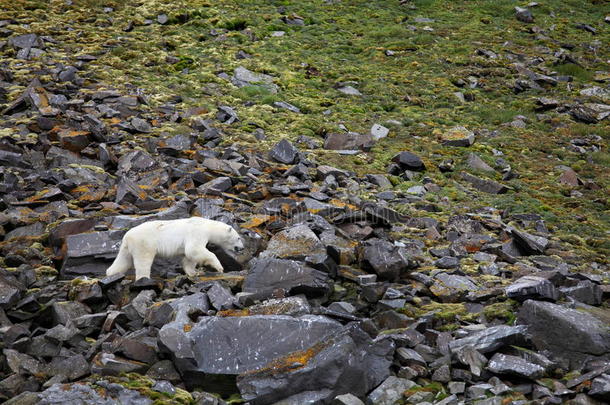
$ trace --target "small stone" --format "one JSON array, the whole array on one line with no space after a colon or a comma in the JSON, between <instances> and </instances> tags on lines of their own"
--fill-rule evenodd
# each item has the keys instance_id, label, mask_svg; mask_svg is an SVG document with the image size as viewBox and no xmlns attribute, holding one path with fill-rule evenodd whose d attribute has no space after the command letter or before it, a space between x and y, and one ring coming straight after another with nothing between
<instances>
[{"instance_id":1,"label":"small stone","mask_svg":"<svg viewBox=\"0 0 610 405\"><path fill-rule=\"evenodd\" d=\"M425 166L423 162L420 157L410 152L404 151L397 155L392 158L392 161L396 163L404 170L422 171L425 170Z\"/></svg>"},{"instance_id":2,"label":"small stone","mask_svg":"<svg viewBox=\"0 0 610 405\"><path fill-rule=\"evenodd\" d=\"M534 22L534 18L530 10L526 8L519 7L515 7L515 17L520 21L526 23L532 23Z\"/></svg>"},{"instance_id":3,"label":"small stone","mask_svg":"<svg viewBox=\"0 0 610 405\"><path fill-rule=\"evenodd\" d=\"M362 401L352 394L347 394L339 395L332 400L331 405L366 405Z\"/></svg>"},{"instance_id":4,"label":"small stone","mask_svg":"<svg viewBox=\"0 0 610 405\"><path fill-rule=\"evenodd\" d=\"M379 386L368 395L367 399L367 403L371 405L393 405L403 398L403 393L416 385L413 381L397 377L390 376Z\"/></svg>"},{"instance_id":5,"label":"small stone","mask_svg":"<svg viewBox=\"0 0 610 405\"><path fill-rule=\"evenodd\" d=\"M150 133L152 129L151 125L144 119L139 118L137 117L133 117L130 123L133 129L138 132L145 133Z\"/></svg>"},{"instance_id":6,"label":"small stone","mask_svg":"<svg viewBox=\"0 0 610 405\"><path fill-rule=\"evenodd\" d=\"M291 142L286 139L283 139L273 147L269 153L270 158L278 162L286 164L293 164L297 158L298 154L298 150Z\"/></svg>"},{"instance_id":7,"label":"small stone","mask_svg":"<svg viewBox=\"0 0 610 405\"><path fill-rule=\"evenodd\" d=\"M462 126L457 126L447 131L442 137L442 143L447 146L466 147L470 146L474 143L475 139L475 134L471 131Z\"/></svg>"},{"instance_id":8,"label":"small stone","mask_svg":"<svg viewBox=\"0 0 610 405\"><path fill-rule=\"evenodd\" d=\"M491 194L505 194L509 189L508 187L495 181L491 180L484 179L462 172L461 175L462 179L469 183L475 188L481 191Z\"/></svg>"},{"instance_id":9,"label":"small stone","mask_svg":"<svg viewBox=\"0 0 610 405\"><path fill-rule=\"evenodd\" d=\"M337 90L342 93L347 95L358 96L362 96L362 93L358 90L355 88L351 86L342 86L344 87L339 87Z\"/></svg>"},{"instance_id":10,"label":"small stone","mask_svg":"<svg viewBox=\"0 0 610 405\"><path fill-rule=\"evenodd\" d=\"M379 124L374 124L371 128L370 132L373 139L373 140L377 141L381 139L386 137L389 133L389 129Z\"/></svg>"}]
</instances>

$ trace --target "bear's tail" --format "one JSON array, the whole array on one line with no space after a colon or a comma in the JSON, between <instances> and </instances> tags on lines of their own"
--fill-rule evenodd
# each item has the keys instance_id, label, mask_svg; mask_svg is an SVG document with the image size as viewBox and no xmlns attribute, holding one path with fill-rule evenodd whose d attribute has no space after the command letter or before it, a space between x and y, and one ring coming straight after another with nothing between
<instances>
[{"instance_id":1,"label":"bear's tail","mask_svg":"<svg viewBox=\"0 0 610 405\"><path fill-rule=\"evenodd\" d=\"M132 266L132 257L129 251L127 244L127 240L125 238L121 244L118 254L111 266L107 270L105 275L110 276L118 274L122 274L128 271Z\"/></svg>"}]
</instances>

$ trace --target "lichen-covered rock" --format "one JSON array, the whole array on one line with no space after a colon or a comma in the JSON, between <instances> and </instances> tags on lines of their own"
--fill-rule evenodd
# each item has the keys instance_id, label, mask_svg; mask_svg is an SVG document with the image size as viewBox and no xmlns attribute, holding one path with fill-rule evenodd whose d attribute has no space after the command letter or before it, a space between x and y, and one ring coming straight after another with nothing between
<instances>
[{"instance_id":1,"label":"lichen-covered rock","mask_svg":"<svg viewBox=\"0 0 610 405\"><path fill-rule=\"evenodd\" d=\"M339 394L351 393L357 396L363 396L388 377L394 346L389 339L374 341L357 326L351 325L329 336L302 350L292 352L250 372L239 374L237 384L242 397L254 405L273 403L282 400L282 403L292 404L315 403L328 403Z\"/></svg>"},{"instance_id":2,"label":"lichen-covered rock","mask_svg":"<svg viewBox=\"0 0 610 405\"><path fill-rule=\"evenodd\" d=\"M298 350L305 350L321 339L341 329L341 324L323 316L306 315L299 317L279 315L255 315L253 316L205 317L196 323L182 317L162 328L159 333L159 345L172 356L176 367L190 386L201 386L205 381L205 375L233 375L256 370L272 360Z\"/></svg>"}]
</instances>

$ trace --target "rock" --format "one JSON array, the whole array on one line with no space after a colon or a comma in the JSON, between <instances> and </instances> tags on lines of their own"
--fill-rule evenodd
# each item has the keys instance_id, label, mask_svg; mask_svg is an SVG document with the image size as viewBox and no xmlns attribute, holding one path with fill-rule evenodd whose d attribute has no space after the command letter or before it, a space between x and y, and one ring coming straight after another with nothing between
<instances>
[{"instance_id":1,"label":"rock","mask_svg":"<svg viewBox=\"0 0 610 405\"><path fill-rule=\"evenodd\" d=\"M129 359L149 364L153 364L158 362L156 342L148 342L144 339L122 337L117 339L113 343L115 353L119 353Z\"/></svg>"},{"instance_id":2,"label":"rock","mask_svg":"<svg viewBox=\"0 0 610 405\"><path fill-rule=\"evenodd\" d=\"M202 317L200 321L194 324L187 318L181 318L163 327L159 332L159 344L162 349L172 355L175 365L189 386L201 386L204 382L204 374L234 375L259 369L272 360L298 350L304 350L312 346L319 340L341 329L341 324L321 316L306 315L298 318L280 315L257 315L255 316L218 317Z\"/></svg>"},{"instance_id":3,"label":"rock","mask_svg":"<svg viewBox=\"0 0 610 405\"><path fill-rule=\"evenodd\" d=\"M560 104L558 100L545 97L541 97L536 99L536 102L538 106L536 110L541 111L551 110L557 108Z\"/></svg>"},{"instance_id":4,"label":"rock","mask_svg":"<svg viewBox=\"0 0 610 405\"><path fill-rule=\"evenodd\" d=\"M143 133L147 133L151 132L152 128L150 124L149 124L147 120L136 117L135 117L131 119L130 123L132 128L137 132Z\"/></svg>"},{"instance_id":5,"label":"rock","mask_svg":"<svg viewBox=\"0 0 610 405\"><path fill-rule=\"evenodd\" d=\"M602 297L603 293L599 285L588 280L580 281L576 286L570 287L566 287L560 288L561 293L571 298L588 305L600 305L602 302Z\"/></svg>"},{"instance_id":6,"label":"rock","mask_svg":"<svg viewBox=\"0 0 610 405\"><path fill-rule=\"evenodd\" d=\"M315 403L328 403L339 394L350 393L360 398L377 386L389 376L389 369L393 352L393 344L388 340L372 341L368 335L357 326L352 325L322 339L305 350L291 353L249 373L238 375L237 384L243 399L254 405L273 403L280 401L292 404Z\"/></svg>"},{"instance_id":7,"label":"rock","mask_svg":"<svg viewBox=\"0 0 610 405\"><path fill-rule=\"evenodd\" d=\"M250 267L243 284L243 291L254 293L261 299L270 297L278 290L293 295L304 293L311 297L316 297L325 296L330 292L331 286L328 274L306 266L296 261L270 258L258 258L252 260Z\"/></svg>"},{"instance_id":8,"label":"rock","mask_svg":"<svg viewBox=\"0 0 610 405\"><path fill-rule=\"evenodd\" d=\"M146 374L146 376L156 380L159 379L164 379L175 383L181 381L181 376L176 370L173 364L170 360L161 360L150 367Z\"/></svg>"},{"instance_id":9,"label":"rock","mask_svg":"<svg viewBox=\"0 0 610 405\"><path fill-rule=\"evenodd\" d=\"M451 352L455 353L465 347L470 347L482 353L486 353L495 351L500 348L507 345L521 345L525 340L525 334L528 329L524 326L512 326L501 325L490 327L480 331L473 333L469 336L451 341L449 345Z\"/></svg>"},{"instance_id":10,"label":"rock","mask_svg":"<svg viewBox=\"0 0 610 405\"><path fill-rule=\"evenodd\" d=\"M589 124L594 124L610 117L610 106L605 104L587 103L583 104L578 104L570 108L569 113L575 120Z\"/></svg>"},{"instance_id":11,"label":"rock","mask_svg":"<svg viewBox=\"0 0 610 405\"><path fill-rule=\"evenodd\" d=\"M393 405L403 398L403 393L416 385L414 382L406 379L390 376L380 385L367 396L367 404L372 405Z\"/></svg>"},{"instance_id":12,"label":"rock","mask_svg":"<svg viewBox=\"0 0 610 405\"><path fill-rule=\"evenodd\" d=\"M423 171L425 170L425 166L423 162L420 157L410 152L404 151L397 155L392 158L392 161L398 164L402 170Z\"/></svg>"},{"instance_id":13,"label":"rock","mask_svg":"<svg viewBox=\"0 0 610 405\"><path fill-rule=\"evenodd\" d=\"M110 353L99 352L93 359L91 363L91 373L94 374L116 376L120 375L122 373L129 373L134 372L144 374L148 367L146 363L144 363L126 359Z\"/></svg>"},{"instance_id":14,"label":"rock","mask_svg":"<svg viewBox=\"0 0 610 405\"><path fill-rule=\"evenodd\" d=\"M447 131L442 137L442 144L446 146L466 147L470 146L474 143L475 139L475 134L471 131L462 126L457 126Z\"/></svg>"},{"instance_id":15,"label":"rock","mask_svg":"<svg viewBox=\"0 0 610 405\"><path fill-rule=\"evenodd\" d=\"M535 346L539 350L548 350L559 359L567 359L573 369L580 369L586 360L594 358L600 359L610 359L610 332L607 327L607 320L599 319L592 310L578 310L547 302L528 300L522 306L518 315L518 323L528 326L528 331Z\"/></svg>"},{"instance_id":16,"label":"rock","mask_svg":"<svg viewBox=\"0 0 610 405\"><path fill-rule=\"evenodd\" d=\"M480 178L469 174L462 171L461 175L462 179L469 183L475 188L481 191L492 194L504 194L510 189L504 185L494 181Z\"/></svg>"},{"instance_id":17,"label":"rock","mask_svg":"<svg viewBox=\"0 0 610 405\"><path fill-rule=\"evenodd\" d=\"M520 250L526 255L543 255L549 243L549 240L543 237L533 235L525 232L519 231L515 229L511 229L511 234L513 237L515 242L519 247Z\"/></svg>"},{"instance_id":18,"label":"rock","mask_svg":"<svg viewBox=\"0 0 610 405\"><path fill-rule=\"evenodd\" d=\"M489 361L487 365L488 370L496 374L505 374L534 380L542 377L545 373L544 368L538 365L529 362L517 356L506 355L501 353L496 353Z\"/></svg>"},{"instance_id":19,"label":"rock","mask_svg":"<svg viewBox=\"0 0 610 405\"><path fill-rule=\"evenodd\" d=\"M354 96L362 96L362 93L358 90L352 86L348 86L350 85L346 86L345 86L337 88L338 91L344 94Z\"/></svg>"},{"instance_id":20,"label":"rock","mask_svg":"<svg viewBox=\"0 0 610 405\"><path fill-rule=\"evenodd\" d=\"M0 308L11 308L15 304L21 299L22 292L25 292L26 287L21 284L13 275L6 271L3 268L0 272Z\"/></svg>"},{"instance_id":21,"label":"rock","mask_svg":"<svg viewBox=\"0 0 610 405\"><path fill-rule=\"evenodd\" d=\"M66 325L78 318L82 316L87 315L91 313L91 309L85 305L81 303L72 301L63 301L61 302L56 302L52 304L51 309L53 323L56 324Z\"/></svg>"},{"instance_id":22,"label":"rock","mask_svg":"<svg viewBox=\"0 0 610 405\"><path fill-rule=\"evenodd\" d=\"M439 268L444 269L451 269L458 268L460 265L460 259L456 257L450 256L444 256L434 262L434 265Z\"/></svg>"},{"instance_id":23,"label":"rock","mask_svg":"<svg viewBox=\"0 0 610 405\"><path fill-rule=\"evenodd\" d=\"M215 282L209 290L208 288L207 295L211 304L216 310L224 310L232 308L236 302L235 298L229 289L224 287L219 283Z\"/></svg>"},{"instance_id":24,"label":"rock","mask_svg":"<svg viewBox=\"0 0 610 405\"><path fill-rule=\"evenodd\" d=\"M323 148L331 150L356 150L361 149L365 150L371 147L373 143L373 137L369 134L361 134L353 132L343 132L339 133L330 133L326 135Z\"/></svg>"},{"instance_id":25,"label":"rock","mask_svg":"<svg viewBox=\"0 0 610 405\"><path fill-rule=\"evenodd\" d=\"M293 164L297 158L298 154L298 151L291 142L286 139L283 139L275 145L270 151L269 154L270 158L278 162L286 164Z\"/></svg>"},{"instance_id":26,"label":"rock","mask_svg":"<svg viewBox=\"0 0 610 405\"><path fill-rule=\"evenodd\" d=\"M413 267L409 260L410 256L406 250L398 247L387 241L379 239L374 239L366 242L359 255L361 264L364 269L374 271L380 279L395 281L408 269Z\"/></svg>"},{"instance_id":27,"label":"rock","mask_svg":"<svg viewBox=\"0 0 610 405\"><path fill-rule=\"evenodd\" d=\"M597 86L587 88L580 91L580 94L584 96L592 97L596 97L607 101L610 101L610 90Z\"/></svg>"},{"instance_id":28,"label":"rock","mask_svg":"<svg viewBox=\"0 0 610 405\"><path fill-rule=\"evenodd\" d=\"M273 83L274 77L267 75L253 72L241 66L234 69L234 75L232 79L232 83L238 87L243 87L251 85L257 85L262 87L266 89L273 94L278 93L279 89L277 85Z\"/></svg>"},{"instance_id":29,"label":"rock","mask_svg":"<svg viewBox=\"0 0 610 405\"><path fill-rule=\"evenodd\" d=\"M36 405L86 404L89 405L113 405L118 403L122 403L134 405L152 405L153 401L134 390L130 390L118 384L112 384L102 380L96 382L97 390L86 384L80 383L68 384L55 384L43 392L38 394L39 401ZM103 395L98 392L98 389L103 390Z\"/></svg>"},{"instance_id":30,"label":"rock","mask_svg":"<svg viewBox=\"0 0 610 405\"><path fill-rule=\"evenodd\" d=\"M228 106L220 106L219 105L218 110L216 117L220 122L227 124L231 124L239 120L238 116L236 112L232 107Z\"/></svg>"},{"instance_id":31,"label":"rock","mask_svg":"<svg viewBox=\"0 0 610 405\"><path fill-rule=\"evenodd\" d=\"M352 394L347 394L339 395L335 397L333 401L332 400L331 405L366 405L360 399Z\"/></svg>"},{"instance_id":32,"label":"rock","mask_svg":"<svg viewBox=\"0 0 610 405\"><path fill-rule=\"evenodd\" d=\"M259 304L251 305L245 310L248 315L282 315L299 316L309 314L311 313L311 308L306 299L301 297L286 297L288 298L274 299L270 299ZM229 316L230 316L234 313L230 311L226 311ZM224 311L219 314L224 315Z\"/></svg>"},{"instance_id":33,"label":"rock","mask_svg":"<svg viewBox=\"0 0 610 405\"><path fill-rule=\"evenodd\" d=\"M474 153L469 153L466 164L470 168L475 170L479 170L489 172L495 172L495 170L481 159L479 156Z\"/></svg>"},{"instance_id":34,"label":"rock","mask_svg":"<svg viewBox=\"0 0 610 405\"><path fill-rule=\"evenodd\" d=\"M297 107L289 103L282 101L277 101L273 103L273 106L278 108L287 110L296 113L301 113L301 110Z\"/></svg>"},{"instance_id":35,"label":"rock","mask_svg":"<svg viewBox=\"0 0 610 405\"><path fill-rule=\"evenodd\" d=\"M531 275L529 276L525 276L518 279L505 289L507 297L520 301L524 301L528 299L546 299L556 301L559 297L559 293L552 283L548 280L544 278Z\"/></svg>"},{"instance_id":36,"label":"rock","mask_svg":"<svg viewBox=\"0 0 610 405\"><path fill-rule=\"evenodd\" d=\"M588 394L598 399L606 401L610 401L610 374L602 374L602 375L592 380L590 388Z\"/></svg>"},{"instance_id":37,"label":"rock","mask_svg":"<svg viewBox=\"0 0 610 405\"><path fill-rule=\"evenodd\" d=\"M64 277L73 277L83 275L102 275L110 265L117 253L123 236L125 232L121 231L103 231L103 232L69 235L66 239L66 251L60 273Z\"/></svg>"},{"instance_id":38,"label":"rock","mask_svg":"<svg viewBox=\"0 0 610 405\"><path fill-rule=\"evenodd\" d=\"M577 187L583 184L583 183L578 177L577 173L573 170L570 167L563 171L563 172L557 180L560 184L569 185L567 186Z\"/></svg>"},{"instance_id":39,"label":"rock","mask_svg":"<svg viewBox=\"0 0 610 405\"><path fill-rule=\"evenodd\" d=\"M376 185L381 189L392 189L393 187L392 183L391 182L385 175L377 174L368 174L366 175L367 181L368 181Z\"/></svg>"},{"instance_id":40,"label":"rock","mask_svg":"<svg viewBox=\"0 0 610 405\"><path fill-rule=\"evenodd\" d=\"M389 129L379 124L374 124L371 128L370 133L374 141L377 141L381 139L386 137L389 133Z\"/></svg>"},{"instance_id":41,"label":"rock","mask_svg":"<svg viewBox=\"0 0 610 405\"><path fill-rule=\"evenodd\" d=\"M515 7L515 15L516 19L522 22L527 23L532 23L534 22L534 18L530 10L526 8L519 7Z\"/></svg>"},{"instance_id":42,"label":"rock","mask_svg":"<svg viewBox=\"0 0 610 405\"><path fill-rule=\"evenodd\" d=\"M486 357L474 348L470 346L463 346L455 352L455 356L459 362L470 367L470 373L476 376L481 376L481 374L488 361Z\"/></svg>"},{"instance_id":43,"label":"rock","mask_svg":"<svg viewBox=\"0 0 610 405\"><path fill-rule=\"evenodd\" d=\"M276 258L300 260L308 256L312 256L318 254L326 254L326 248L315 233L305 224L300 224L277 233L270 240L265 251L261 253L260 258Z\"/></svg>"},{"instance_id":44,"label":"rock","mask_svg":"<svg viewBox=\"0 0 610 405\"><path fill-rule=\"evenodd\" d=\"M430 291L444 302L457 302L459 299L464 298L467 293L480 290L480 287L470 278L466 276L462 276L440 272L434 278L436 282L430 287Z\"/></svg>"}]
</instances>

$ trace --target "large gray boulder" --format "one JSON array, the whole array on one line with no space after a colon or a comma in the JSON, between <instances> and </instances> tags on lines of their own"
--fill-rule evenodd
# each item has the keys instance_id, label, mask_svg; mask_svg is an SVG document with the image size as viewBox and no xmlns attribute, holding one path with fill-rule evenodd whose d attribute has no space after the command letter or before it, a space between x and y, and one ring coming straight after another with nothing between
<instances>
[{"instance_id":1,"label":"large gray boulder","mask_svg":"<svg viewBox=\"0 0 610 405\"><path fill-rule=\"evenodd\" d=\"M215 317L204 317L194 324L184 317L177 317L175 321L164 326L159 332L159 346L171 355L175 365L182 375L186 383L191 387L204 386L209 375L235 375L256 370L277 358L299 350L305 350L320 340L342 328L342 324L323 316L306 315L299 317L279 315L253 315L255 316Z\"/></svg>"},{"instance_id":2,"label":"large gray boulder","mask_svg":"<svg viewBox=\"0 0 610 405\"><path fill-rule=\"evenodd\" d=\"M361 329L356 325L350 325L331 336L327 336L304 350L296 351L267 364L254 371L238 375L237 385L243 398L253 405L271 404L281 400L281 404L303 404L307 403L328 404L338 395L348 393L362 397L377 386L389 376L394 349L394 344L388 339L374 341Z\"/></svg>"},{"instance_id":3,"label":"large gray boulder","mask_svg":"<svg viewBox=\"0 0 610 405\"><path fill-rule=\"evenodd\" d=\"M570 368L577 369L581 368L587 360L595 358L600 359L610 359L610 316L602 314L600 309L584 306L574 309L548 302L528 300L522 306L518 316L518 322L527 326L535 347L539 350L548 350L559 359L568 359Z\"/></svg>"}]
</instances>

